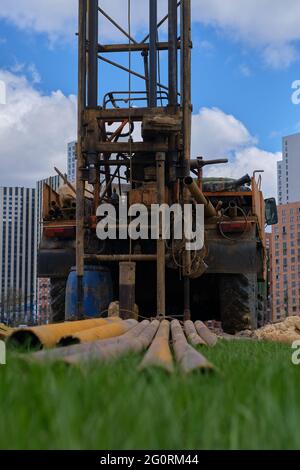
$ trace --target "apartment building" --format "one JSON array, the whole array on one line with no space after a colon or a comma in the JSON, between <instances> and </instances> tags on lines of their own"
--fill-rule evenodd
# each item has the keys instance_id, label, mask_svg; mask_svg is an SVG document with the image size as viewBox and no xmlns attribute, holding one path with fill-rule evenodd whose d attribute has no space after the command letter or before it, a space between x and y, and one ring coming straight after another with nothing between
<instances>
[{"instance_id":1,"label":"apartment building","mask_svg":"<svg viewBox=\"0 0 300 470\"><path fill-rule=\"evenodd\" d=\"M271 299L273 320L277 321L287 316L296 315L300 315L300 201L288 204L280 205L278 208L279 221L278 225L273 227L270 247L271 253L271 280L272 294Z\"/></svg>"}]
</instances>

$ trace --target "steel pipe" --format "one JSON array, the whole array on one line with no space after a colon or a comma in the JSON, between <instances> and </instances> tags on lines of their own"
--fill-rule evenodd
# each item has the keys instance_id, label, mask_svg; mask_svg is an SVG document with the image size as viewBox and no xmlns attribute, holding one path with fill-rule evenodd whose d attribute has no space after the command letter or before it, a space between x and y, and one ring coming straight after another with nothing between
<instances>
[{"instance_id":1,"label":"steel pipe","mask_svg":"<svg viewBox=\"0 0 300 470\"><path fill-rule=\"evenodd\" d=\"M160 323L158 331L153 341L140 366L139 369L142 370L148 369L154 367L160 368L170 373L174 372L173 360L172 355L169 344L170 330L170 321L165 320Z\"/></svg>"},{"instance_id":2,"label":"steel pipe","mask_svg":"<svg viewBox=\"0 0 300 470\"><path fill-rule=\"evenodd\" d=\"M60 347L51 350L45 351L39 351L32 354L25 356L34 362L43 362L64 361L68 356L86 355L95 353L113 345L114 346L126 339L141 335L144 330L151 323L145 320L134 327L122 336L116 337L100 340L90 343L73 345L65 347L64 348Z\"/></svg>"},{"instance_id":3,"label":"steel pipe","mask_svg":"<svg viewBox=\"0 0 300 470\"><path fill-rule=\"evenodd\" d=\"M187 374L196 371L212 371L214 367L206 358L192 347L188 343L181 326L178 320L174 320L171 324L172 337L174 350L176 359L180 369L183 373Z\"/></svg>"},{"instance_id":4,"label":"steel pipe","mask_svg":"<svg viewBox=\"0 0 300 470\"><path fill-rule=\"evenodd\" d=\"M127 321L118 322L94 328L82 331L73 335L64 337L58 342L57 347L64 347L79 344L89 343L101 340L118 337L126 333L138 323L136 320L125 320Z\"/></svg>"},{"instance_id":5,"label":"steel pipe","mask_svg":"<svg viewBox=\"0 0 300 470\"><path fill-rule=\"evenodd\" d=\"M195 324L196 329L199 335L205 341L207 345L212 347L216 345L218 341L218 338L216 334L210 331L204 323L200 321L196 321Z\"/></svg>"},{"instance_id":6,"label":"steel pipe","mask_svg":"<svg viewBox=\"0 0 300 470\"><path fill-rule=\"evenodd\" d=\"M21 328L14 331L8 340L8 344L16 347L36 349L51 348L55 346L63 337L86 330L93 328L110 324L121 321L120 318L114 318L104 319L102 318L62 323L58 324L47 325L30 328Z\"/></svg>"},{"instance_id":7,"label":"steel pipe","mask_svg":"<svg viewBox=\"0 0 300 470\"><path fill-rule=\"evenodd\" d=\"M157 44L158 40L157 33L157 0L151 0L149 3L150 9L149 16L150 20L149 27L150 34L149 43L149 106L153 108L157 106Z\"/></svg>"},{"instance_id":8,"label":"steel pipe","mask_svg":"<svg viewBox=\"0 0 300 470\"><path fill-rule=\"evenodd\" d=\"M154 262L158 259L156 255L134 255L126 254L124 255L86 255L85 258L87 260L101 262L131 262L129 261L136 262Z\"/></svg>"},{"instance_id":9,"label":"steel pipe","mask_svg":"<svg viewBox=\"0 0 300 470\"><path fill-rule=\"evenodd\" d=\"M194 323L191 321L186 321L184 324L184 330L188 340L191 344L193 346L203 346L208 344L198 335Z\"/></svg>"},{"instance_id":10,"label":"steel pipe","mask_svg":"<svg viewBox=\"0 0 300 470\"><path fill-rule=\"evenodd\" d=\"M110 344L101 346L101 342L93 343L94 348L88 352L83 354L72 355L65 358L65 362L69 364L77 364L95 361L107 362L130 353L140 353L149 347L156 333L159 326L159 322L155 321L151 323L146 320L118 339L117 341Z\"/></svg>"},{"instance_id":11,"label":"steel pipe","mask_svg":"<svg viewBox=\"0 0 300 470\"><path fill-rule=\"evenodd\" d=\"M216 210L213 206L209 199L202 193L195 182L192 177L189 176L185 178L184 183L197 203L200 204L204 205L205 216L209 218L210 217L215 217L218 215Z\"/></svg>"},{"instance_id":12,"label":"steel pipe","mask_svg":"<svg viewBox=\"0 0 300 470\"><path fill-rule=\"evenodd\" d=\"M83 318L83 286L84 264L84 244L85 230L84 226L85 208L85 202L84 198L85 192L85 182L83 179L82 170L86 165L82 149L83 136L84 132L83 128L82 117L84 111L86 107L87 81L86 79L87 73L86 45L87 37L87 0L81 0L79 3L79 22L78 45L78 130L77 141L78 139L77 150L77 172L76 176L77 180L76 189L77 200L76 213L76 259L77 281L77 319Z\"/></svg>"}]
</instances>

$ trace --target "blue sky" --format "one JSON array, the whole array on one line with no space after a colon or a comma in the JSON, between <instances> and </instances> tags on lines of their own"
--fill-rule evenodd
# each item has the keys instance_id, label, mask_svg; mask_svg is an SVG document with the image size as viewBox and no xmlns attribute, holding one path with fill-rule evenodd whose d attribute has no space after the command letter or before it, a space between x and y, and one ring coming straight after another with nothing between
<instances>
[{"instance_id":1,"label":"blue sky","mask_svg":"<svg viewBox=\"0 0 300 470\"><path fill-rule=\"evenodd\" d=\"M281 135L298 131L300 123L300 108L291 103L291 83L300 77L298 62L286 68L272 69L264 64L258 50L248 48L212 28L196 24L193 28L193 96L194 112L204 106L220 108L227 113L232 114L244 123L253 135L258 137L262 145L268 150L277 151L281 149ZM77 87L76 74L77 61L76 38L60 41L50 45L46 34L23 31L4 20L0 21L1 38L6 40L0 43L0 68L15 70L19 64L34 64L41 77L41 82L35 85L41 92L47 94L59 88L66 94L76 94ZM114 74L110 74L110 68L106 67L110 83L118 84L118 80L114 80ZM31 74L27 71L28 79L32 79Z\"/></svg>"},{"instance_id":2,"label":"blue sky","mask_svg":"<svg viewBox=\"0 0 300 470\"><path fill-rule=\"evenodd\" d=\"M297 56L282 66L268 64L264 57L265 49L271 44L272 38L253 41L245 40L241 32L234 34L223 27L216 27L214 21L202 21L193 24L193 97L194 113L198 114L202 108L219 109L226 117L231 116L246 129L249 134L248 142L242 142L242 145L255 146L265 152L275 153L281 151L281 136L300 131L300 106L293 105L291 101L292 92L291 87L293 80L300 79L299 62ZM77 26L70 28L67 34L49 38L49 29L40 27L20 26L17 20L2 18L0 13L0 70L7 71L18 77L25 76L27 80L27 87L36 91L40 97L50 96L53 91L60 90L66 98L72 94L76 95L77 79L77 56L75 31ZM105 74L103 80L106 90L120 88L120 81L126 84L127 77L121 72L112 72L110 68L102 65L101 69ZM135 68L140 71L142 64L138 56ZM298 50L299 40L292 40L293 48ZM239 148L238 143L231 151L237 152ZM162 67L164 70L164 55L162 55ZM60 160L65 149L61 148ZM126 65L127 57L121 59ZM214 0L215 5L220 0Z\"/></svg>"}]
</instances>

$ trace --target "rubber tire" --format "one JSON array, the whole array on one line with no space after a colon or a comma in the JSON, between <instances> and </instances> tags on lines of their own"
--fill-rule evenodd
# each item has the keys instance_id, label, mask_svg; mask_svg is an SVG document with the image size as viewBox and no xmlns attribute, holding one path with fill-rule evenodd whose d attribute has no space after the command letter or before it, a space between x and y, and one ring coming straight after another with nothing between
<instances>
[{"instance_id":1,"label":"rubber tire","mask_svg":"<svg viewBox=\"0 0 300 470\"><path fill-rule=\"evenodd\" d=\"M257 311L258 291L257 278L255 274L244 275L243 273L238 275L225 275L221 277L219 285L220 293L220 310L223 329L227 333L232 334L249 329L257 329L258 324Z\"/></svg>"},{"instance_id":2,"label":"rubber tire","mask_svg":"<svg viewBox=\"0 0 300 470\"><path fill-rule=\"evenodd\" d=\"M51 278L50 292L51 306L51 322L56 323L65 322L65 304L66 286L67 280L63 278Z\"/></svg>"}]
</instances>

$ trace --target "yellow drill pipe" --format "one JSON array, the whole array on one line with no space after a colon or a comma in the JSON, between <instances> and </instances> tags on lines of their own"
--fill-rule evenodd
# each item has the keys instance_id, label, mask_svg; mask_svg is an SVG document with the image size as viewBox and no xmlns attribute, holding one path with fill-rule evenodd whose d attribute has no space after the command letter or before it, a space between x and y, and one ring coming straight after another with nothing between
<instances>
[{"instance_id":1,"label":"yellow drill pipe","mask_svg":"<svg viewBox=\"0 0 300 470\"><path fill-rule=\"evenodd\" d=\"M121 322L120 318L115 317L115 318L104 319L102 318L62 323L29 328L24 328L16 330L11 334L8 340L8 344L19 347L35 349L52 348L64 337L82 331L116 322Z\"/></svg>"},{"instance_id":2,"label":"yellow drill pipe","mask_svg":"<svg viewBox=\"0 0 300 470\"><path fill-rule=\"evenodd\" d=\"M157 333L153 341L140 366L141 370L147 369L152 367L156 367L161 368L165 370L170 373L174 372L173 360L171 351L169 346L170 328L170 322L166 320L163 320L160 325Z\"/></svg>"},{"instance_id":3,"label":"yellow drill pipe","mask_svg":"<svg viewBox=\"0 0 300 470\"><path fill-rule=\"evenodd\" d=\"M191 321L186 321L184 324L184 328L186 336L191 345L196 346L200 346L207 345L207 344L198 334L195 327L194 323Z\"/></svg>"},{"instance_id":4,"label":"yellow drill pipe","mask_svg":"<svg viewBox=\"0 0 300 470\"><path fill-rule=\"evenodd\" d=\"M78 364L90 362L90 361L107 362L130 353L140 353L149 347L159 327L159 322L156 320L152 322L145 321L140 324L121 337L114 342L108 345L101 345L101 342L94 348L83 354L78 353L78 354L69 356L65 358L65 362L69 364ZM98 343L92 343L95 345Z\"/></svg>"},{"instance_id":5,"label":"yellow drill pipe","mask_svg":"<svg viewBox=\"0 0 300 470\"><path fill-rule=\"evenodd\" d=\"M196 321L195 324L196 329L199 335L207 344L207 345L212 347L216 345L218 341L218 339L217 335L210 331L204 323L200 321Z\"/></svg>"},{"instance_id":6,"label":"yellow drill pipe","mask_svg":"<svg viewBox=\"0 0 300 470\"><path fill-rule=\"evenodd\" d=\"M49 361L47 362L56 361L64 361L66 357L73 356L77 356L77 355L82 357L97 354L98 351L102 351L106 349L112 345L116 345L120 342L130 339L142 334L145 329L150 323L149 321L145 320L134 327L122 336L100 340L95 342L75 345L62 348L58 348L47 351L40 351L25 357L35 361L40 362Z\"/></svg>"},{"instance_id":7,"label":"yellow drill pipe","mask_svg":"<svg viewBox=\"0 0 300 470\"><path fill-rule=\"evenodd\" d=\"M172 321L171 326L173 345L174 350L176 359L180 368L183 373L187 374L198 370L203 371L212 371L214 367L206 358L192 347L188 343L181 326L178 320L174 320L176 321Z\"/></svg>"},{"instance_id":8,"label":"yellow drill pipe","mask_svg":"<svg viewBox=\"0 0 300 470\"><path fill-rule=\"evenodd\" d=\"M137 321L133 319L124 321L116 322L106 325L79 332L73 335L64 337L59 341L57 345L58 347L63 346L63 347L72 345L88 343L115 337L118 337L124 334L132 328L137 325Z\"/></svg>"}]
</instances>

